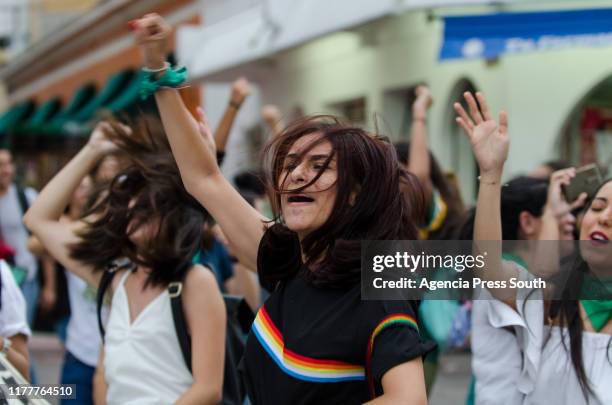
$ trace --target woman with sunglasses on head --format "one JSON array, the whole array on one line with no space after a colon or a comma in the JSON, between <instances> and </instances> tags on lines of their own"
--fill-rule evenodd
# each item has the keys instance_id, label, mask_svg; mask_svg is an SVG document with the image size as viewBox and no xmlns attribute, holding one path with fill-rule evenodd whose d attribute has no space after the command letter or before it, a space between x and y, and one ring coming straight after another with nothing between
<instances>
[{"instance_id":1,"label":"woman with sunglasses on head","mask_svg":"<svg viewBox=\"0 0 612 405\"><path fill-rule=\"evenodd\" d=\"M267 182L276 217L273 221L263 217L245 201L222 175L217 165L211 136L203 137L175 89L156 88L154 93L171 146L187 190L210 212L224 231L235 255L249 268L256 269L263 284L273 293L258 313L247 342L244 363L246 385L253 404L361 403L371 400L371 404L426 404L426 398L421 357L432 347L421 339L415 317L416 303L407 301L360 301L360 240L417 239L417 230L412 216L417 207L409 205L406 193L414 193L410 201L419 201L420 190L411 177L400 168L393 147L387 140L329 117L310 117L295 122L274 138L264 151ZM158 15L149 14L136 22L136 36L142 48L146 69L157 74L151 80L164 80L176 73L164 63L165 45L170 29ZM406 186L400 193L401 182Z\"/></svg>"},{"instance_id":2,"label":"woman with sunglasses on head","mask_svg":"<svg viewBox=\"0 0 612 405\"><path fill-rule=\"evenodd\" d=\"M110 286L110 311L97 373L104 376L102 390L108 404L216 404L221 399L225 338L225 308L214 277L205 267L191 265L192 258L201 245L202 228L208 216L185 191L158 119L150 115L140 117L132 127L106 122L99 123L87 144L45 187L24 218L26 224L38 238L48 252L66 268L95 288L99 286L105 269L112 265L115 273ZM118 149L124 151L131 158L131 166L123 170L111 182L107 191L94 205L82 221L64 222L60 218L73 192L82 180L102 158ZM184 359L175 327L168 285L183 279L182 302L187 329L192 341L192 359Z\"/></svg>"}]
</instances>

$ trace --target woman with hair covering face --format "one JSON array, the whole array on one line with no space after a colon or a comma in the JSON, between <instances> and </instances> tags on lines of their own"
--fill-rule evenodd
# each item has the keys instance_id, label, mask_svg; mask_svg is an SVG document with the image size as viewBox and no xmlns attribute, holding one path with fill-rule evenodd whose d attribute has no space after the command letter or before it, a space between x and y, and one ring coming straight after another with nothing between
<instances>
[{"instance_id":1,"label":"woman with hair covering face","mask_svg":"<svg viewBox=\"0 0 612 405\"><path fill-rule=\"evenodd\" d=\"M426 404L426 398L421 357L432 347L421 339L415 317L416 303L408 301L362 301L360 294L360 240L416 239L417 232L413 219L414 209L405 194L411 195L415 205L422 204L422 194L412 177L401 170L392 146L387 140L341 122L332 117L310 117L295 122L274 138L263 153L269 193L277 217L272 221L264 218L246 202L222 175L217 165L210 133L203 137L175 89L160 89L155 94L165 128L187 190L208 210L221 226L239 260L257 271L262 282L272 293L258 313L247 342L244 363L244 372L249 396L253 404L357 404L371 400L373 404ZM157 70L164 66L165 44L169 29L159 15L151 14L137 21L136 33L148 68Z\"/></svg>"},{"instance_id":2,"label":"woman with hair covering face","mask_svg":"<svg viewBox=\"0 0 612 405\"><path fill-rule=\"evenodd\" d=\"M95 288L99 287L103 269L120 259L127 258L128 265L119 267L110 287L111 303L104 344L96 376L102 376L102 387L96 384L96 399L104 396L109 404L216 404L221 399L225 330L225 308L214 277L209 270L199 265L191 267L191 259L202 244L202 229L208 215L184 189L159 120L152 116L142 116L132 128L117 123L101 122L95 129L87 144L47 185L26 214L24 221L52 256L67 269ZM60 218L73 192L81 181L102 158L120 149L132 158L132 165L113 178L108 190L93 206L82 221L64 222ZM169 282L183 280L182 299L187 328L192 340L192 372L187 368L176 334L168 289Z\"/></svg>"}]
</instances>

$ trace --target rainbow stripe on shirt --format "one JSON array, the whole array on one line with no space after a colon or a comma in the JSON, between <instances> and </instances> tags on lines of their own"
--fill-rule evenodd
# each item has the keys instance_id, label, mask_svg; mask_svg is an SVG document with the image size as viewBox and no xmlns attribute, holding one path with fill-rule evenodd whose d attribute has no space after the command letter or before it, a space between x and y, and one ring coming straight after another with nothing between
<instances>
[{"instance_id":1,"label":"rainbow stripe on shirt","mask_svg":"<svg viewBox=\"0 0 612 405\"><path fill-rule=\"evenodd\" d=\"M363 366L355 365L341 361L317 359L303 356L293 352L285 347L282 335L270 318L263 305L257 315L252 327L254 333L259 342L265 350L280 368L287 374L298 379L311 382L324 383L332 383L350 381L360 381L365 379L365 371Z\"/></svg>"},{"instance_id":2,"label":"rainbow stripe on shirt","mask_svg":"<svg viewBox=\"0 0 612 405\"><path fill-rule=\"evenodd\" d=\"M366 362L367 368L369 372L368 379L368 383L372 399L375 397L375 393L374 380L371 374L371 364L374 344L377 336L385 329L391 326L408 326L413 328L418 332L419 330L418 325L414 318L405 314L397 313L399 314L392 314L383 319L372 332L369 341Z\"/></svg>"}]
</instances>

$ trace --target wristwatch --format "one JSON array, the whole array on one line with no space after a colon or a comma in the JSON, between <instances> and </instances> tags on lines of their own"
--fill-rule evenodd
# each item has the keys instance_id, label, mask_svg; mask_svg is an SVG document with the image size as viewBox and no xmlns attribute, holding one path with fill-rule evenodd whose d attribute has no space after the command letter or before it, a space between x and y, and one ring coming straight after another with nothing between
<instances>
[{"instance_id":1,"label":"wristwatch","mask_svg":"<svg viewBox=\"0 0 612 405\"><path fill-rule=\"evenodd\" d=\"M2 353L6 356L8 352L12 344L12 343L9 338L3 337L2 341L3 341L2 347L0 351Z\"/></svg>"}]
</instances>

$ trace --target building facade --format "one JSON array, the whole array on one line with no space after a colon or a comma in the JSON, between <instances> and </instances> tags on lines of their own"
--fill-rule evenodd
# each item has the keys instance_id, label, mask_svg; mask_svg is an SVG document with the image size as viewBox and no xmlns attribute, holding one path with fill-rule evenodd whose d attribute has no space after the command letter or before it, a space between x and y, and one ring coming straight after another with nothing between
<instances>
[{"instance_id":1,"label":"building facade","mask_svg":"<svg viewBox=\"0 0 612 405\"><path fill-rule=\"evenodd\" d=\"M174 26L199 23L200 10L198 2L191 0L164 1L160 0L113 0L99 3L84 13L75 13L76 18L61 21L61 25L9 61L0 71L0 78L6 86L8 108L0 119L0 136L10 140L21 174L27 182L40 186L46 182L72 155L83 143L103 111L119 114L134 112L139 100L138 95L141 61L140 54L126 22L150 12L156 12L162 15ZM45 18L47 24L58 24L60 12L70 5L82 7L84 3L65 1L46 11L57 13L56 19ZM200 104L199 88L190 88L182 92L188 104L193 109ZM175 41L172 36L169 58L173 58Z\"/></svg>"},{"instance_id":2,"label":"building facade","mask_svg":"<svg viewBox=\"0 0 612 405\"><path fill-rule=\"evenodd\" d=\"M358 1L339 9L341 3L293 1L286 9L245 0L245 7L213 24L179 30L179 60L187 65L196 81L202 84L206 101L223 103L226 97L223 85L244 74L257 85L256 99L241 119L233 141L236 152L227 151L228 175L250 164L245 159L248 130L259 121L257 110L262 104L277 104L288 118L295 112L341 114L372 128L377 127L394 140L408 139L411 93L416 85L424 82L430 86L435 100L428 121L431 148L445 169L457 173L466 202L473 202L476 194L477 170L467 141L455 123L452 105L467 90L482 90L494 111L507 110L509 117L511 145L507 169L507 177L528 172L546 160L563 158L578 166L596 160L606 168L612 163L612 135L607 132L608 110L612 105L612 48L609 41L582 42L517 53L503 53L494 57L463 57L447 60L441 58L448 16L463 17L470 15L493 17L497 14L528 13L543 13L586 9L607 10L606 1L510 1L489 5L484 2L454 2L461 7L446 7L451 1L407 2L405 7L398 7L399 2L389 2L391 8L382 11L384 1L376 3L382 8L367 10L373 2ZM220 117L222 108L206 104L212 123ZM317 24L330 26L309 35L308 30ZM370 15L348 16L354 9L369 11ZM309 9L304 3L318 3L318 9ZM224 15L213 7L209 13ZM588 29L590 21L581 21ZM521 21L522 15L510 21Z\"/></svg>"}]
</instances>

